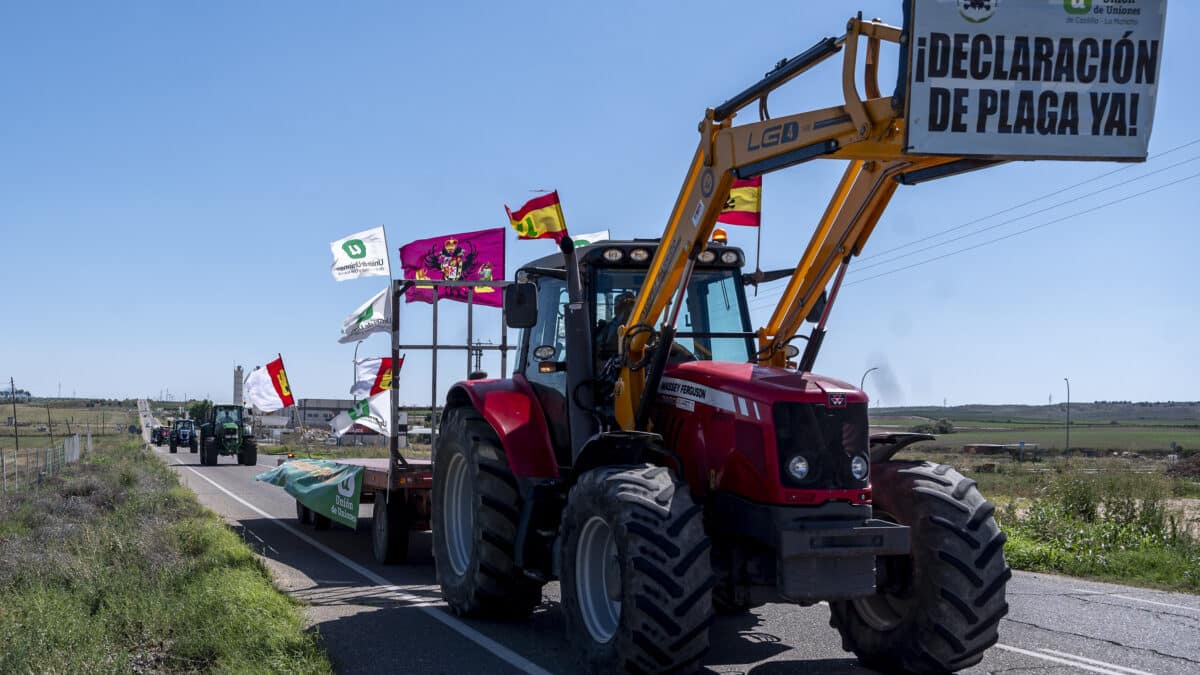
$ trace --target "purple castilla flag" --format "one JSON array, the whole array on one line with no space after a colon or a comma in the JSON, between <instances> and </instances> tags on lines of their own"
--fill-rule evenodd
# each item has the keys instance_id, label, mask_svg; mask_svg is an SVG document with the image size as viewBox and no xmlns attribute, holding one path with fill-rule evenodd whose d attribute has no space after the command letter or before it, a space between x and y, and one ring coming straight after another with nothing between
<instances>
[{"instance_id":1,"label":"purple castilla flag","mask_svg":"<svg viewBox=\"0 0 1200 675\"><path fill-rule=\"evenodd\" d=\"M400 248L400 256L405 280L495 281L504 280L505 227L447 235L411 242ZM474 303L481 305L502 307L503 289L477 285L474 289ZM434 286L422 286L418 284L406 290L405 301L434 302ZM468 287L443 288L438 289L438 298L467 302Z\"/></svg>"}]
</instances>

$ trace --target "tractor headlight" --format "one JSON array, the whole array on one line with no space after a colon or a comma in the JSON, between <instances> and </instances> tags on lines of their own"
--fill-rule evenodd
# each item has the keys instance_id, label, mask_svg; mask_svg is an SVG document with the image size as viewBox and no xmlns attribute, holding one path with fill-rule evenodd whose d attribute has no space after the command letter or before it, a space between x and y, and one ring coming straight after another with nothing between
<instances>
[{"instance_id":1,"label":"tractor headlight","mask_svg":"<svg viewBox=\"0 0 1200 675\"><path fill-rule=\"evenodd\" d=\"M605 250L602 255L605 260L609 262L618 262L623 259L624 254L621 249L613 248Z\"/></svg>"},{"instance_id":2,"label":"tractor headlight","mask_svg":"<svg viewBox=\"0 0 1200 675\"><path fill-rule=\"evenodd\" d=\"M788 473L797 481L804 481L809 472L809 464L806 458L801 455L796 455L789 460L787 466Z\"/></svg>"},{"instance_id":3,"label":"tractor headlight","mask_svg":"<svg viewBox=\"0 0 1200 675\"><path fill-rule=\"evenodd\" d=\"M642 263L649 259L649 250L639 248L631 251L629 255L631 260L638 263Z\"/></svg>"},{"instance_id":4,"label":"tractor headlight","mask_svg":"<svg viewBox=\"0 0 1200 675\"><path fill-rule=\"evenodd\" d=\"M722 263L729 264L733 264L738 262L738 254L734 251L726 251L721 254L720 259Z\"/></svg>"},{"instance_id":5,"label":"tractor headlight","mask_svg":"<svg viewBox=\"0 0 1200 675\"><path fill-rule=\"evenodd\" d=\"M705 250L700 253L697 258L700 263L712 263L716 258L716 253L710 250Z\"/></svg>"},{"instance_id":6,"label":"tractor headlight","mask_svg":"<svg viewBox=\"0 0 1200 675\"><path fill-rule=\"evenodd\" d=\"M869 470L869 463L866 457L861 455L857 455L852 458L850 465L851 474L855 480L863 480L867 477Z\"/></svg>"}]
</instances>

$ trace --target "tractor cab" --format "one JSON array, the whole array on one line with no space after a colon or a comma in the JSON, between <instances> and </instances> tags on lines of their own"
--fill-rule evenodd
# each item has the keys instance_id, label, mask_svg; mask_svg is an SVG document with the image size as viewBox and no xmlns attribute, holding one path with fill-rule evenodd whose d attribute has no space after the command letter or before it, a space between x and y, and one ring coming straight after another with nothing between
<instances>
[{"instance_id":1,"label":"tractor cab","mask_svg":"<svg viewBox=\"0 0 1200 675\"><path fill-rule=\"evenodd\" d=\"M745 258L741 249L714 242L700 255L680 311L680 329L673 344L669 363L677 364L695 361L728 361L746 364L754 359L753 337L741 270ZM529 383L547 413L552 440L562 464L569 465L571 456L567 416L566 327L565 314L568 296L564 257L559 253L535 260L518 271L518 277L536 286L536 321L522 333L517 370ZM597 392L610 391L618 369L620 328L626 322L635 296L645 278L659 242L655 240L607 241L582 247L576 251L591 313L592 352ZM596 395L597 408L606 419L603 427L613 427L611 398Z\"/></svg>"}]
</instances>

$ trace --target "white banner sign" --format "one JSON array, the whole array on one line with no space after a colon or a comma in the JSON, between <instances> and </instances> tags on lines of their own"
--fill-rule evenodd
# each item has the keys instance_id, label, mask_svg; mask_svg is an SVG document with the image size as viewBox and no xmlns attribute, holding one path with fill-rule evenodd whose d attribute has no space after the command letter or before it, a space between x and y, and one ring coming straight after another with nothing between
<instances>
[{"instance_id":1,"label":"white banner sign","mask_svg":"<svg viewBox=\"0 0 1200 675\"><path fill-rule=\"evenodd\" d=\"M907 122L907 151L912 153L1011 158L1059 158L1145 160L1153 122L1165 24L1166 0L921 0L913 4Z\"/></svg>"},{"instance_id":2,"label":"white banner sign","mask_svg":"<svg viewBox=\"0 0 1200 675\"><path fill-rule=\"evenodd\" d=\"M384 230L383 226L360 232L330 243L334 259L331 270L335 280L340 281L372 276L390 276L390 263Z\"/></svg>"}]
</instances>

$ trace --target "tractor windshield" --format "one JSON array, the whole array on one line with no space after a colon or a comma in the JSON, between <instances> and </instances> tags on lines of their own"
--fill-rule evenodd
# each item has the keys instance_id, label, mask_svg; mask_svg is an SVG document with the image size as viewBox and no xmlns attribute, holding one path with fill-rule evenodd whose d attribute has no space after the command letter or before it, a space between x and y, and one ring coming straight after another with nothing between
<instances>
[{"instance_id":1,"label":"tractor windshield","mask_svg":"<svg viewBox=\"0 0 1200 675\"><path fill-rule=\"evenodd\" d=\"M216 411L216 420L218 424L231 423L236 423L240 422L240 410L236 408L223 408Z\"/></svg>"},{"instance_id":2,"label":"tractor windshield","mask_svg":"<svg viewBox=\"0 0 1200 675\"><path fill-rule=\"evenodd\" d=\"M680 314L676 344L685 349L698 360L745 362L753 358L749 318L738 271L734 269L698 269L693 273ZM646 275L646 269L614 268L601 268L596 269L594 282L597 347L601 357L617 352L616 330L632 308L632 302Z\"/></svg>"}]
</instances>

